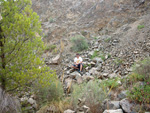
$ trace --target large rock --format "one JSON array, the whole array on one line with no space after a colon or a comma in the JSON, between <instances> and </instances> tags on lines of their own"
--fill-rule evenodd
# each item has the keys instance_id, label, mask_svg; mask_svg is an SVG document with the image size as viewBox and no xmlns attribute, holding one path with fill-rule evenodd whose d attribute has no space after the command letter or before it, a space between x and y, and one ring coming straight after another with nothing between
<instances>
[{"instance_id":1,"label":"large rock","mask_svg":"<svg viewBox=\"0 0 150 113\"><path fill-rule=\"evenodd\" d=\"M103 109L112 109L110 110L116 109L120 109L120 105L119 101L111 101L106 99L103 103Z\"/></svg>"},{"instance_id":2,"label":"large rock","mask_svg":"<svg viewBox=\"0 0 150 113\"><path fill-rule=\"evenodd\" d=\"M84 81L83 80L82 76L76 76L77 83L80 84Z\"/></svg>"},{"instance_id":3,"label":"large rock","mask_svg":"<svg viewBox=\"0 0 150 113\"><path fill-rule=\"evenodd\" d=\"M69 110L65 110L64 113L75 113L75 111L68 109Z\"/></svg>"},{"instance_id":4,"label":"large rock","mask_svg":"<svg viewBox=\"0 0 150 113\"><path fill-rule=\"evenodd\" d=\"M61 55L59 54L57 55L53 58L52 59L49 63L52 64L56 65L60 64L61 60Z\"/></svg>"},{"instance_id":5,"label":"large rock","mask_svg":"<svg viewBox=\"0 0 150 113\"><path fill-rule=\"evenodd\" d=\"M118 109L116 110L106 110L102 113L123 113L122 109Z\"/></svg>"},{"instance_id":6,"label":"large rock","mask_svg":"<svg viewBox=\"0 0 150 113\"><path fill-rule=\"evenodd\" d=\"M71 78L67 78L66 80L65 78L65 89L67 93L69 93L72 85L73 80Z\"/></svg>"},{"instance_id":7,"label":"large rock","mask_svg":"<svg viewBox=\"0 0 150 113\"><path fill-rule=\"evenodd\" d=\"M120 101L120 105L122 109L125 113L131 113L132 109L131 111L132 105L132 103L131 105L127 99L124 99Z\"/></svg>"},{"instance_id":8,"label":"large rock","mask_svg":"<svg viewBox=\"0 0 150 113\"><path fill-rule=\"evenodd\" d=\"M75 78L77 77L75 76L81 76L81 74L76 71L72 73L71 72L70 77L74 79Z\"/></svg>"},{"instance_id":9,"label":"large rock","mask_svg":"<svg viewBox=\"0 0 150 113\"><path fill-rule=\"evenodd\" d=\"M94 77L93 76L85 75L83 76L83 80L90 81L90 80L94 80Z\"/></svg>"}]
</instances>

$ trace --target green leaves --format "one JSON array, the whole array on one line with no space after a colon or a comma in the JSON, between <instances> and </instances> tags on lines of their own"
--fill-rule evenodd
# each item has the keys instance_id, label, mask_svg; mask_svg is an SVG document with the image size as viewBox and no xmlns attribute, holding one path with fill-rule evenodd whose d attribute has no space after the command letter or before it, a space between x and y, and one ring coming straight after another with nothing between
<instances>
[{"instance_id":1,"label":"green leaves","mask_svg":"<svg viewBox=\"0 0 150 113\"><path fill-rule=\"evenodd\" d=\"M1 64L5 64L5 68L4 68L0 65L0 72L3 76L0 77L3 78L5 77L6 82L5 86L7 90L10 90L15 88L22 89L22 87L25 87L32 84L36 81L38 81L41 85L45 86L50 84L53 79L54 81L56 77L56 73L52 71L49 71L50 69L44 65L43 61L41 60L40 59L40 54L44 48L44 45L42 41L40 36L41 30L41 24L39 21L39 17L31 8L31 1L29 0L8 0L6 1L2 0L0 5L1 9L2 20L0 22L0 27L2 30L0 33L0 42L4 43L3 44L0 48L3 48L3 51L0 50L0 56L4 54L4 57L5 61L0 58L0 64Z\"/></svg>"}]
</instances>

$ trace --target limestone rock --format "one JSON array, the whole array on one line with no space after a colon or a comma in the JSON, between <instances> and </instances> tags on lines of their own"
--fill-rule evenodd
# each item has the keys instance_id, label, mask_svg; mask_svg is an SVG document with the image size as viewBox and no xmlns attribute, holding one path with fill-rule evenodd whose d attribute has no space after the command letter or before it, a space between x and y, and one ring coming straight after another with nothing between
<instances>
[{"instance_id":1,"label":"limestone rock","mask_svg":"<svg viewBox=\"0 0 150 113\"><path fill-rule=\"evenodd\" d=\"M127 99L124 99L120 101L120 105L124 112L126 113L130 113L131 111L132 106Z\"/></svg>"},{"instance_id":2,"label":"limestone rock","mask_svg":"<svg viewBox=\"0 0 150 113\"><path fill-rule=\"evenodd\" d=\"M65 110L64 113L75 113L75 111L68 109L69 110Z\"/></svg>"},{"instance_id":3,"label":"limestone rock","mask_svg":"<svg viewBox=\"0 0 150 113\"><path fill-rule=\"evenodd\" d=\"M118 109L116 110L106 110L102 113L123 113L122 109Z\"/></svg>"},{"instance_id":4,"label":"limestone rock","mask_svg":"<svg viewBox=\"0 0 150 113\"><path fill-rule=\"evenodd\" d=\"M52 60L48 63L56 65L60 64L61 60L61 55L59 54L57 55L55 56L57 57L52 58Z\"/></svg>"}]
</instances>

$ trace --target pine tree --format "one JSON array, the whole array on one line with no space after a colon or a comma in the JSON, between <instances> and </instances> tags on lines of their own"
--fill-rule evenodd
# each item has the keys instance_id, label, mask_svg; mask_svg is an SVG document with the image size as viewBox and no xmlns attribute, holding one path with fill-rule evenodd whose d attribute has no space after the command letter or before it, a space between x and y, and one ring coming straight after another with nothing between
<instances>
[{"instance_id":1,"label":"pine tree","mask_svg":"<svg viewBox=\"0 0 150 113\"><path fill-rule=\"evenodd\" d=\"M39 21L39 16L31 9L31 5L32 5L30 0L0 0L0 13L2 17L0 21L0 77L1 87L6 90L8 91L13 90L20 88L20 89L30 84L30 86L33 82L37 81L42 84L40 85L45 85L50 82L51 79L55 77L55 73L53 71L49 71L49 68L45 67L43 62L40 58L40 55L44 47L41 37L39 34L41 34L41 24ZM38 67L41 66L41 68Z\"/></svg>"}]
</instances>

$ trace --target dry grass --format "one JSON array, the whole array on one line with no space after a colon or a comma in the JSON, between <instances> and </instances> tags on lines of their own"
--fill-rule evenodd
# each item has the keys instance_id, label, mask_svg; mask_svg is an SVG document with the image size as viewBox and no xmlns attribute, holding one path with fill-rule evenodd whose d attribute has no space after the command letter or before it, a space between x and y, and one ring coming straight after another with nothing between
<instances>
[{"instance_id":1,"label":"dry grass","mask_svg":"<svg viewBox=\"0 0 150 113\"><path fill-rule=\"evenodd\" d=\"M40 109L37 113L50 113L48 112L53 113L62 113L67 109L71 108L70 99L68 98L65 99L60 101L56 101L52 102L48 105L45 106Z\"/></svg>"}]
</instances>

